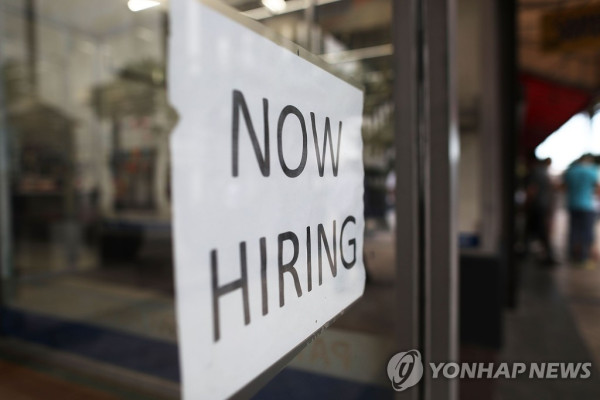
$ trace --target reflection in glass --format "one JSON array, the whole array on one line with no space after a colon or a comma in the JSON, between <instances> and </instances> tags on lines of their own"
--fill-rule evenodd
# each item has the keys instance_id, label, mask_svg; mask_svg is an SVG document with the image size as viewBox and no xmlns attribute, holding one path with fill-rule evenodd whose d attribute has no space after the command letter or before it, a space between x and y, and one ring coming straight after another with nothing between
<instances>
[{"instance_id":1,"label":"reflection in glass","mask_svg":"<svg viewBox=\"0 0 600 400\"><path fill-rule=\"evenodd\" d=\"M7 101L12 229L14 255L5 298L8 309L3 321L9 335L172 382L179 381L174 314L168 136L177 119L166 98L166 63L167 11L165 2L112 0L99 2L87 0L42 1L24 0L2 3L2 59L1 74ZM392 338L395 316L386 311L393 302L395 253L394 248L393 102L390 34L391 4L390 0L354 1L285 2L286 10L278 15L271 2L228 0L228 4L257 19L276 32L321 56L342 74L362 85L365 91L363 122L366 226L364 255L368 276L364 296L297 356L285 373L293 373L297 382L310 382L317 377L355 383L358 390L370 390L374 397L392 397L384 367L393 353ZM288 385L277 377L261 394ZM310 390L319 390L318 385L307 385Z\"/></svg>"}]
</instances>

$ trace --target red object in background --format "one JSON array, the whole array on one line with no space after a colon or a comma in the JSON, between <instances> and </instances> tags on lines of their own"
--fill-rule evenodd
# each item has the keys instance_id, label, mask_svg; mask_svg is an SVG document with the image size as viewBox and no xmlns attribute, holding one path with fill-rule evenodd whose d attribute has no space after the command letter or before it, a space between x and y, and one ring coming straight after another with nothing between
<instances>
[{"instance_id":1,"label":"red object in background","mask_svg":"<svg viewBox=\"0 0 600 400\"><path fill-rule=\"evenodd\" d=\"M558 84L526 74L521 74L520 79L524 91L525 109L525 116L523 128L519 144L522 151L529 152L533 150L550 135L558 129L574 115L586 109L591 101L590 93Z\"/></svg>"}]
</instances>

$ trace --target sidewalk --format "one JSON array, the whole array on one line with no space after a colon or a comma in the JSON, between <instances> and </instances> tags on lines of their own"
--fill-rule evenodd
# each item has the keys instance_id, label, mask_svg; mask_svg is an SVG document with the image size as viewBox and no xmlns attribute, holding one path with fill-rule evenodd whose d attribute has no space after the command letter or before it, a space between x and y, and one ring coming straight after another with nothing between
<instances>
[{"instance_id":1,"label":"sidewalk","mask_svg":"<svg viewBox=\"0 0 600 400\"><path fill-rule=\"evenodd\" d=\"M590 270L575 269L567 265L562 265L553 270L541 268L532 263L524 263L521 268L521 279L518 306L516 310L508 311L505 316L505 345L500 356L501 361L514 362L592 362L592 376L588 379L531 379L524 377L511 380L505 379L498 382L498 399L506 400L553 399L574 399L585 400L600 399L600 351L600 269Z\"/></svg>"}]
</instances>

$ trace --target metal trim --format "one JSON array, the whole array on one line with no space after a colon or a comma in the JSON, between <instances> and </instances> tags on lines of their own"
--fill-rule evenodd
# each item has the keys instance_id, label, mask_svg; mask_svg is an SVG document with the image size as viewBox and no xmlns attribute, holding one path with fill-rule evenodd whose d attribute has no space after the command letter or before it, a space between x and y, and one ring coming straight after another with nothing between
<instances>
[{"instance_id":1,"label":"metal trim","mask_svg":"<svg viewBox=\"0 0 600 400\"><path fill-rule=\"evenodd\" d=\"M392 21L394 54L393 58L395 75L393 84L395 137L396 205L396 254L395 299L394 312L396 316L395 327L395 341L399 351L414 349L422 349L420 337L420 298L422 294L420 284L421 255L419 246L421 242L421 228L419 224L420 194L420 180L419 138L421 131L419 124L419 88L421 79L419 75L421 51L418 40L418 32L420 25L419 0L394 1ZM423 392L423 382L407 391L395 393L394 399L417 400Z\"/></svg>"},{"instance_id":2,"label":"metal trim","mask_svg":"<svg viewBox=\"0 0 600 400\"><path fill-rule=\"evenodd\" d=\"M457 213L457 182L460 145L459 144L454 70L456 9L456 0L425 0L423 20L425 41L425 80L424 99L425 107L426 165L425 188L426 194L426 259L425 346L427 351L423 358L427 364L452 361L459 362L458 313L458 244ZM458 381L453 379L426 379L424 399L444 399L453 400L458 398Z\"/></svg>"},{"instance_id":3,"label":"metal trim","mask_svg":"<svg viewBox=\"0 0 600 400\"><path fill-rule=\"evenodd\" d=\"M4 297L3 288L11 274L12 266L12 237L11 216L10 171L9 140L6 109L7 111L7 101L5 93L3 77L0 76L0 306L4 303ZM0 40L0 66L4 65L4 57L2 57L2 40ZM0 11L0 26L3 19L4 14ZM0 323L0 332L2 331L2 327Z\"/></svg>"}]
</instances>

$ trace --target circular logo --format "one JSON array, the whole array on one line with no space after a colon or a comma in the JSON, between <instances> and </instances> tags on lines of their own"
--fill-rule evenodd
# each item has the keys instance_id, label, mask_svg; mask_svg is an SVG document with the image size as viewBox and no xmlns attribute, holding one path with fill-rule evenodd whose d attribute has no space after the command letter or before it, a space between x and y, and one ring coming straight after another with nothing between
<instances>
[{"instance_id":1,"label":"circular logo","mask_svg":"<svg viewBox=\"0 0 600 400\"><path fill-rule=\"evenodd\" d=\"M410 350L410 351L398 353L392 357L388 363L387 370L389 378L395 391L402 391L417 384L423 376L423 366L420 353L418 350Z\"/></svg>"}]
</instances>

